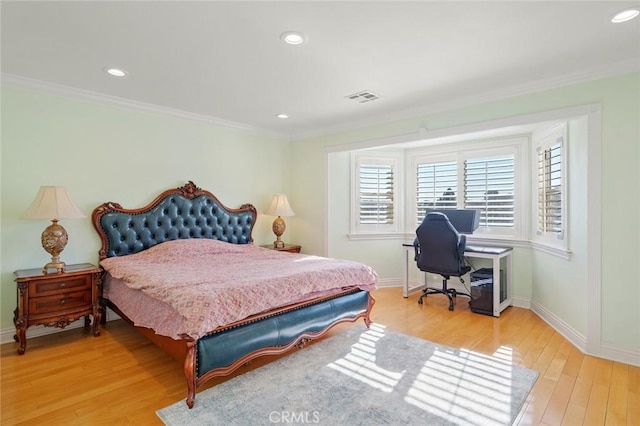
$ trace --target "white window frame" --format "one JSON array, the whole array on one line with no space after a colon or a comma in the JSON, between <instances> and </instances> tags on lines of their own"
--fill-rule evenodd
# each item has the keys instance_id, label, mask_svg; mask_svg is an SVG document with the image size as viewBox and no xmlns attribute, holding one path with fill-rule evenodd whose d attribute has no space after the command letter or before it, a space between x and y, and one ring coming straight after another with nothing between
<instances>
[{"instance_id":1,"label":"white window frame","mask_svg":"<svg viewBox=\"0 0 640 426\"><path fill-rule=\"evenodd\" d=\"M568 201L569 197L567 181L568 172L567 167L567 143L568 139L566 122L549 128L540 130L532 135L532 143L531 166L532 174L531 179L532 183L531 190L531 240L534 245L544 249L545 247L554 250L565 252L569 252L568 223ZM561 145L561 214L562 231L560 233L556 232L547 232L539 229L538 166L538 151L550 149L559 144Z\"/></svg>"},{"instance_id":2,"label":"white window frame","mask_svg":"<svg viewBox=\"0 0 640 426\"><path fill-rule=\"evenodd\" d=\"M362 152L351 152L351 194L350 199L351 203L350 224L350 238L357 238L357 235L364 235L372 237L396 237L404 225L403 216L403 199L404 201L402 178L402 153L398 151L360 151ZM364 164L375 165L388 165L392 167L394 178L393 190L394 194L394 220L392 224L364 224L360 223L360 166Z\"/></svg>"},{"instance_id":3,"label":"white window frame","mask_svg":"<svg viewBox=\"0 0 640 426\"><path fill-rule=\"evenodd\" d=\"M464 209L464 160L473 159L494 158L502 156L513 156L515 169L514 178L514 228L481 227L468 237L472 239L513 240L525 240L527 214L523 210L524 200L527 195L526 177L528 173L528 164L525 155L528 150L529 139L523 135L500 140L470 141L436 147L431 147L412 150L407 152L407 163L412 165L406 172L405 177L408 189L407 194L409 200L406 221L408 225L407 233L414 232L418 225L417 220L417 197L415 184L417 165L421 163L436 163L446 161L457 161L458 171L457 175L458 181L457 208Z\"/></svg>"}]
</instances>

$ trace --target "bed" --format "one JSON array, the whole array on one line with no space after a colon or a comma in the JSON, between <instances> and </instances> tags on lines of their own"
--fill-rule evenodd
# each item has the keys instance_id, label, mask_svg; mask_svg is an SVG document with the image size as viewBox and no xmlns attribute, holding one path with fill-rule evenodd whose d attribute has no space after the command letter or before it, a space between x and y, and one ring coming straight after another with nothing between
<instances>
[{"instance_id":1,"label":"bed","mask_svg":"<svg viewBox=\"0 0 640 426\"><path fill-rule=\"evenodd\" d=\"M370 293L378 282L376 272L361 263L275 251L253 245L252 231L258 217L254 205L246 204L237 209L225 207L213 194L189 181L185 186L161 192L149 205L136 209L126 209L116 202L105 202L93 211L92 222L101 239L100 264L103 269L101 303L104 320L107 307L136 327L161 348L183 363L187 386L186 404L193 408L197 388L214 377L227 375L258 356L282 354L323 336L336 324L363 319L367 326L371 325L370 313L375 302Z\"/></svg>"}]
</instances>

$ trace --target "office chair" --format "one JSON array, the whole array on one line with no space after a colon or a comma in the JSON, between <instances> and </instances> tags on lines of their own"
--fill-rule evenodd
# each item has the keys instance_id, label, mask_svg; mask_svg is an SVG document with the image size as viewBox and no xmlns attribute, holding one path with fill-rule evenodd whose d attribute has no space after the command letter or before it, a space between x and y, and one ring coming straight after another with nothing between
<instances>
[{"instance_id":1,"label":"office chair","mask_svg":"<svg viewBox=\"0 0 640 426\"><path fill-rule=\"evenodd\" d=\"M441 275L443 279L442 288L426 287L418 300L418 304L423 304L422 298L429 294L438 293L446 295L449 300L449 310L453 311L455 298L459 295L470 297L467 293L459 292L455 289L446 287L451 276L458 276L463 283L462 276L470 271L471 267L464 265L464 253L466 245L466 236L460 234L451 224L447 216L441 213L432 212L427 214L416 230L417 237L414 242L415 258L418 268L422 271Z\"/></svg>"}]
</instances>

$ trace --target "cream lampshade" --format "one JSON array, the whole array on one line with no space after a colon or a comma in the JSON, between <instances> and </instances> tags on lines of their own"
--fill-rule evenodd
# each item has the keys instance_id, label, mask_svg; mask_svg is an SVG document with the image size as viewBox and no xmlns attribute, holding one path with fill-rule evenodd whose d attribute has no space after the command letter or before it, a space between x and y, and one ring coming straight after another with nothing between
<instances>
[{"instance_id":1,"label":"cream lampshade","mask_svg":"<svg viewBox=\"0 0 640 426\"><path fill-rule=\"evenodd\" d=\"M272 229L277 238L274 242L274 248L280 248L284 247L284 242L280 239L286 228L286 225L282 217L292 216L296 215L290 206L286 195L282 194L274 194L272 201L268 208L265 210L265 214L275 216L277 216L272 225Z\"/></svg>"},{"instance_id":2,"label":"cream lampshade","mask_svg":"<svg viewBox=\"0 0 640 426\"><path fill-rule=\"evenodd\" d=\"M47 219L52 221L52 224L47 227L43 232L41 238L42 247L52 256L51 262L47 263L43 268L43 273L47 274L49 269L56 269L56 273L63 272L66 266L59 257L67 244L68 240L68 235L64 227L58 224L58 219L77 218L84 218L85 216L75 205L69 196L65 188L60 186L42 186L36 196L33 202L21 217L22 219L41 220Z\"/></svg>"}]
</instances>

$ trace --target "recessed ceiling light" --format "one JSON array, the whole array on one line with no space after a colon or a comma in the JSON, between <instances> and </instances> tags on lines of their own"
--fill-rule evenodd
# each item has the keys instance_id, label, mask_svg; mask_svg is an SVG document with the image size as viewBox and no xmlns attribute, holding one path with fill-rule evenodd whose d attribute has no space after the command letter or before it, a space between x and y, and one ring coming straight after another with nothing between
<instances>
[{"instance_id":1,"label":"recessed ceiling light","mask_svg":"<svg viewBox=\"0 0 640 426\"><path fill-rule=\"evenodd\" d=\"M305 42L306 41L306 37L302 33L294 31L289 31L284 33L280 36L281 40L288 44L295 45L301 44Z\"/></svg>"},{"instance_id":2,"label":"recessed ceiling light","mask_svg":"<svg viewBox=\"0 0 640 426\"><path fill-rule=\"evenodd\" d=\"M285 114L277 114L276 117L281 119L285 119L289 118L289 115Z\"/></svg>"},{"instance_id":3,"label":"recessed ceiling light","mask_svg":"<svg viewBox=\"0 0 640 426\"><path fill-rule=\"evenodd\" d=\"M630 8L616 13L611 19L611 23L620 23L628 21L637 17L640 13L640 8Z\"/></svg>"},{"instance_id":4,"label":"recessed ceiling light","mask_svg":"<svg viewBox=\"0 0 640 426\"><path fill-rule=\"evenodd\" d=\"M125 71L120 69L114 68L109 68L105 71L109 74L116 77L123 77L127 75L128 73Z\"/></svg>"}]
</instances>

